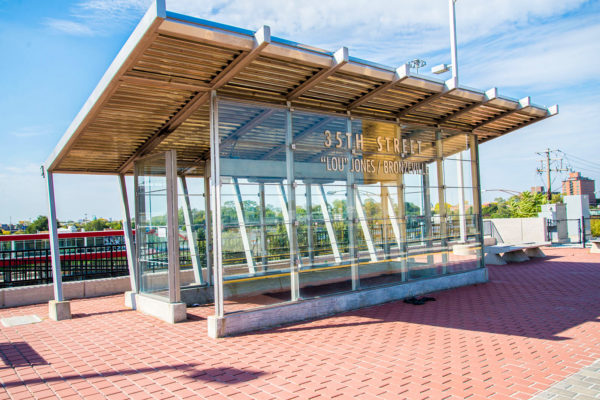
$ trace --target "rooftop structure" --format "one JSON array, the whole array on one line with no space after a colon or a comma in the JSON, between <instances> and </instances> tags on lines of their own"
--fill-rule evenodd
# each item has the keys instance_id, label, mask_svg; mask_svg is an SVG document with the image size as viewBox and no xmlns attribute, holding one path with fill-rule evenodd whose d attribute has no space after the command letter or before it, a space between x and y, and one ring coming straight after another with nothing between
<instances>
[{"instance_id":1,"label":"rooftop structure","mask_svg":"<svg viewBox=\"0 0 600 400\"><path fill-rule=\"evenodd\" d=\"M478 145L556 114L559 108L535 106L529 97L518 100L499 95L496 87L485 91L459 86L457 75L445 82L413 73L407 64L395 69L349 56L345 46L334 53L272 36L267 25L254 32L166 11L164 0L152 5L44 165L49 188L51 240L57 238L52 177L56 173L112 174L119 177L132 291L126 303L174 323L185 318L185 304L215 302L215 315L209 321L209 335L220 336L390 300L407 294L485 281L487 277L481 255L482 233ZM198 237L206 237L206 247L190 246L192 266L180 266L178 236L186 235L190 244L198 243ZM124 175L134 174L136 236L134 245ZM55 257L55 298L62 301L59 257ZM267 293L270 300L248 308L250 298ZM179 223L180 204L185 223Z\"/></svg>"}]
</instances>

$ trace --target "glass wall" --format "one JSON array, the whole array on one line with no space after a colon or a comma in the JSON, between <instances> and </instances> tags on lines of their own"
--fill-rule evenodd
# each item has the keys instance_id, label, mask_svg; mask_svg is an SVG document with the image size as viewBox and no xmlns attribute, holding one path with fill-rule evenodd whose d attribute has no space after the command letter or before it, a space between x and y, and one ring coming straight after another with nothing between
<instances>
[{"instance_id":1,"label":"glass wall","mask_svg":"<svg viewBox=\"0 0 600 400\"><path fill-rule=\"evenodd\" d=\"M151 293L168 299L168 281L167 277L168 267L167 209L167 192L166 161L164 155L159 155L141 160L135 163L136 217L136 235L138 266L140 277L140 291L144 293Z\"/></svg>"},{"instance_id":2,"label":"glass wall","mask_svg":"<svg viewBox=\"0 0 600 400\"><path fill-rule=\"evenodd\" d=\"M402 282L469 270L480 267L481 252L476 154L473 137L465 133L245 103L222 100L218 102L218 121L220 181L221 230L225 308L227 312Z\"/></svg>"}]
</instances>

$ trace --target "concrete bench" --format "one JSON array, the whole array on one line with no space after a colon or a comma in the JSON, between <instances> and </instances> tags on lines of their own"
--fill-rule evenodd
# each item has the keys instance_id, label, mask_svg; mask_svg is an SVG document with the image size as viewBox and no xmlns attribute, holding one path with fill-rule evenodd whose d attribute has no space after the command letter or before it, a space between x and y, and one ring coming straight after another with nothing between
<instances>
[{"instance_id":1,"label":"concrete bench","mask_svg":"<svg viewBox=\"0 0 600 400\"><path fill-rule=\"evenodd\" d=\"M600 239L595 239L590 241L591 245L590 253L600 253Z\"/></svg>"},{"instance_id":2,"label":"concrete bench","mask_svg":"<svg viewBox=\"0 0 600 400\"><path fill-rule=\"evenodd\" d=\"M536 243L525 243L509 245L494 245L485 247L485 263L492 265L504 265L510 262L521 262L529 260L531 258L546 257L540 247L549 245L551 242L538 242Z\"/></svg>"}]
</instances>

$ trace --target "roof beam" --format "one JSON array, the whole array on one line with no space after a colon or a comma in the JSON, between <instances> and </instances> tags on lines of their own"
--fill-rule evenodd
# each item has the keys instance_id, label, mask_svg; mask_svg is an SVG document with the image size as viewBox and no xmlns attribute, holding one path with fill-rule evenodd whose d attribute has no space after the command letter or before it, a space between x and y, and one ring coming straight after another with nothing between
<instances>
[{"instance_id":1,"label":"roof beam","mask_svg":"<svg viewBox=\"0 0 600 400\"><path fill-rule=\"evenodd\" d=\"M244 135L259 125L277 111L277 109L267 109L262 111L251 119L246 123L242 125L236 130L228 137L220 143L220 148L223 149L227 145L234 142L235 140Z\"/></svg>"},{"instance_id":2,"label":"roof beam","mask_svg":"<svg viewBox=\"0 0 600 400\"><path fill-rule=\"evenodd\" d=\"M252 50L241 54L216 76L212 80L210 84L211 88L216 90L227 84L239 72L247 66L258 57L260 53L267 45L271 43L270 27L264 26L254 33L254 44Z\"/></svg>"},{"instance_id":3,"label":"roof beam","mask_svg":"<svg viewBox=\"0 0 600 400\"><path fill-rule=\"evenodd\" d=\"M301 132L294 136L294 142L298 141L307 135L323 127L331 121L332 117L327 117L322 120L312 125ZM280 144L275 147L262 156L261 159L267 159L280 152L285 149L285 144Z\"/></svg>"},{"instance_id":4,"label":"roof beam","mask_svg":"<svg viewBox=\"0 0 600 400\"><path fill-rule=\"evenodd\" d=\"M195 91L197 92L210 90L210 86L202 83L196 83L192 84L162 80L145 77L133 76L129 75L125 75L119 78L120 81L125 83L136 84L158 88L169 89Z\"/></svg>"},{"instance_id":5,"label":"roof beam","mask_svg":"<svg viewBox=\"0 0 600 400\"><path fill-rule=\"evenodd\" d=\"M322 69L313 75L290 92L287 96L287 101L292 101L298 98L334 73L349 61L349 55L347 47L342 47L334 53L332 62L330 67Z\"/></svg>"},{"instance_id":6,"label":"roof beam","mask_svg":"<svg viewBox=\"0 0 600 400\"><path fill-rule=\"evenodd\" d=\"M157 147L193 113L202 105L206 103L210 97L209 92L205 92L203 93L198 93L175 114L157 131L132 154L128 159L119 169L119 173L123 173L130 169L134 161L138 158L148 154Z\"/></svg>"},{"instance_id":7,"label":"roof beam","mask_svg":"<svg viewBox=\"0 0 600 400\"><path fill-rule=\"evenodd\" d=\"M176 113L158 130L144 143L137 149L119 169L119 173L123 173L131 168L134 161L138 158L150 153L157 147L190 116L209 100L210 96L208 91L197 92L177 113ZM254 46L251 51L242 53L237 57L225 68L218 73L211 81L209 85L211 90L215 90L225 85L242 69L252 62L271 41L269 26L264 26L254 33Z\"/></svg>"},{"instance_id":8,"label":"roof beam","mask_svg":"<svg viewBox=\"0 0 600 400\"><path fill-rule=\"evenodd\" d=\"M407 64L406 64L398 68L397 67L393 80L382 84L371 90L365 94L351 102L347 107L348 111L356 108L372 98L386 91L398 83L410 76L409 68Z\"/></svg>"},{"instance_id":9,"label":"roof beam","mask_svg":"<svg viewBox=\"0 0 600 400\"><path fill-rule=\"evenodd\" d=\"M402 118L418 109L419 108L428 104L445 95L454 91L457 87L457 80L454 78L447 80L442 91L438 93L435 93L414 104L399 111L396 117L398 118Z\"/></svg>"},{"instance_id":10,"label":"roof beam","mask_svg":"<svg viewBox=\"0 0 600 400\"><path fill-rule=\"evenodd\" d=\"M558 105L554 105L547 108L547 114L542 117L535 117L531 120L516 125L516 126L512 127L507 130L502 132L501 135L509 133L515 130L520 129L531 124L535 123L558 114L559 110ZM496 133L491 131L487 131L484 129L480 129L481 133L482 132Z\"/></svg>"},{"instance_id":11,"label":"roof beam","mask_svg":"<svg viewBox=\"0 0 600 400\"><path fill-rule=\"evenodd\" d=\"M531 99L529 96L519 100L518 105L515 109L509 110L504 111L497 115L481 122L477 124L473 127L473 130L476 130L488 124L498 121L498 120L519 112L526 108L531 106Z\"/></svg>"},{"instance_id":12,"label":"roof beam","mask_svg":"<svg viewBox=\"0 0 600 400\"><path fill-rule=\"evenodd\" d=\"M497 92L497 88L492 88L485 92L484 100L475 102L442 118L437 121L437 124L443 124L449 121L467 113L479 107L480 106L485 104L494 99L498 96Z\"/></svg>"}]
</instances>

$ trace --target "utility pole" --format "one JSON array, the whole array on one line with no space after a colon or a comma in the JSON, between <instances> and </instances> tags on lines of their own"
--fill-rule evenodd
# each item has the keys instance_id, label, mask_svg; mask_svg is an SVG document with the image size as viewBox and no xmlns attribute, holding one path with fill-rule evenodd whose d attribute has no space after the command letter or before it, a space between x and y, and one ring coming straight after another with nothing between
<instances>
[{"instance_id":1,"label":"utility pole","mask_svg":"<svg viewBox=\"0 0 600 400\"><path fill-rule=\"evenodd\" d=\"M540 175L545 172L547 176L547 196L548 200L551 200L552 193L551 192L551 171L558 172L568 171L568 169L562 167L563 158L551 158L551 153L558 153L560 150L551 150L548 148L544 151L535 153L541 156L545 159L539 160L541 164L541 168L538 168L537 171ZM551 161L560 161L560 167L551 168Z\"/></svg>"}]
</instances>

